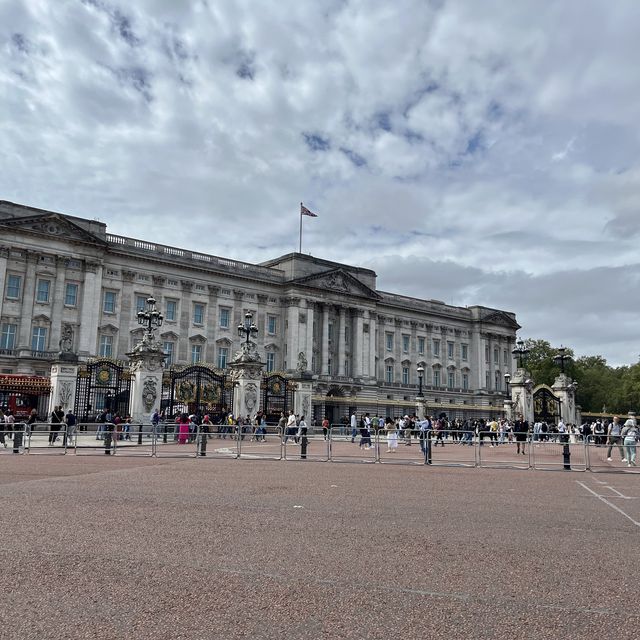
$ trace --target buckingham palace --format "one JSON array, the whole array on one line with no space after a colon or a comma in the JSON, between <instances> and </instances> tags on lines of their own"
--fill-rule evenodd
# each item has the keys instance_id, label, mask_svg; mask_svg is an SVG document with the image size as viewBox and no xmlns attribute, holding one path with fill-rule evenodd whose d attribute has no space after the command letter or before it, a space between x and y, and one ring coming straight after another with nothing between
<instances>
[{"instance_id":1,"label":"buckingham palace","mask_svg":"<svg viewBox=\"0 0 640 640\"><path fill-rule=\"evenodd\" d=\"M0 201L0 373L48 376L64 339L73 343L69 346L82 362L101 356L123 361L144 335L136 316L152 295L165 319L158 333L165 355L165 367L203 362L224 370L242 342L235 329L251 311L258 330L256 342L266 370L304 377L312 383L313 419L317 421L325 415L335 422L354 411L390 416L413 412L419 382L431 410L459 417L500 412L507 394L504 375L513 371L512 350L518 325L513 312L479 306L457 307L434 299L410 297L377 289L375 271L294 252L255 264L112 234L102 222Z\"/></svg>"}]
</instances>

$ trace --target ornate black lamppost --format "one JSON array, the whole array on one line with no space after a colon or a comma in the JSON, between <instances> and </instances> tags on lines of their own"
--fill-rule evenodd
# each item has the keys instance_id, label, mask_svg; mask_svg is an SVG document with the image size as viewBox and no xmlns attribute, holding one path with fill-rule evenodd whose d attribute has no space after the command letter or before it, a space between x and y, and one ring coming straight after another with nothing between
<instances>
[{"instance_id":1,"label":"ornate black lamppost","mask_svg":"<svg viewBox=\"0 0 640 640\"><path fill-rule=\"evenodd\" d=\"M153 297L149 297L146 302L146 309L141 310L137 313L138 323L146 327L147 336L152 339L153 336L153 330L162 326L163 320L163 316L156 308L156 301Z\"/></svg>"},{"instance_id":2,"label":"ornate black lamppost","mask_svg":"<svg viewBox=\"0 0 640 640\"><path fill-rule=\"evenodd\" d=\"M508 372L504 374L505 384L505 391L506 395L509 395L509 388L511 377L510 372L509 374Z\"/></svg>"},{"instance_id":3,"label":"ornate black lamppost","mask_svg":"<svg viewBox=\"0 0 640 640\"><path fill-rule=\"evenodd\" d=\"M518 362L518 368L522 369L524 365L524 362L530 351L525 346L525 342L521 339L516 342L516 347L512 350L512 354L517 358Z\"/></svg>"},{"instance_id":4,"label":"ornate black lamppost","mask_svg":"<svg viewBox=\"0 0 640 640\"><path fill-rule=\"evenodd\" d=\"M566 353L566 348L562 346L558 349L558 353L554 357L554 363L561 368L561 373L565 375L565 362L571 360L571 356Z\"/></svg>"},{"instance_id":5,"label":"ornate black lamppost","mask_svg":"<svg viewBox=\"0 0 640 640\"><path fill-rule=\"evenodd\" d=\"M249 311L245 315L245 319L243 324L238 325L238 336L244 339L246 335L246 344L250 344L250 336L257 336L258 330L257 326L253 323L252 319L252 315Z\"/></svg>"},{"instance_id":6,"label":"ornate black lamppost","mask_svg":"<svg viewBox=\"0 0 640 640\"><path fill-rule=\"evenodd\" d=\"M424 368L421 364L417 368L419 387L417 398L422 399L423 397L423 382Z\"/></svg>"}]
</instances>

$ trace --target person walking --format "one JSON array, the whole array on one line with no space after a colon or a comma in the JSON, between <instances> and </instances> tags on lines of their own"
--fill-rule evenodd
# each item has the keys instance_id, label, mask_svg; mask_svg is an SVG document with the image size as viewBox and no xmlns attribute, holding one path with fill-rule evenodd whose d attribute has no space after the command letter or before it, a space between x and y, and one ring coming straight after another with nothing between
<instances>
[{"instance_id":1,"label":"person walking","mask_svg":"<svg viewBox=\"0 0 640 640\"><path fill-rule=\"evenodd\" d=\"M608 436L608 440L607 461L613 461L611 456L613 447L616 446L620 453L622 463L627 462L623 448L621 434L621 427L618 416L614 416L612 423L609 426L607 436Z\"/></svg>"},{"instance_id":2,"label":"person walking","mask_svg":"<svg viewBox=\"0 0 640 640\"><path fill-rule=\"evenodd\" d=\"M356 412L354 411L353 411L350 418L351 436L351 443L354 443L358 432Z\"/></svg>"},{"instance_id":3,"label":"person walking","mask_svg":"<svg viewBox=\"0 0 640 640\"><path fill-rule=\"evenodd\" d=\"M529 429L528 422L521 417L519 417L515 422L514 426L514 430L516 441L517 454L522 453L522 455L525 455L525 446Z\"/></svg>"},{"instance_id":4,"label":"person walking","mask_svg":"<svg viewBox=\"0 0 640 640\"><path fill-rule=\"evenodd\" d=\"M322 421L322 427L323 435L325 442L328 438L328 436L329 428L330 424L328 418L327 419L326 415Z\"/></svg>"},{"instance_id":5,"label":"person walking","mask_svg":"<svg viewBox=\"0 0 640 640\"><path fill-rule=\"evenodd\" d=\"M188 414L182 413L179 418L178 429L178 444L185 444L188 442L190 433L190 420Z\"/></svg>"},{"instance_id":6,"label":"person walking","mask_svg":"<svg viewBox=\"0 0 640 640\"><path fill-rule=\"evenodd\" d=\"M66 448L69 437L72 441L76 434L76 425L77 421L76 417L70 408L65 416L64 421L66 428L63 437L63 444Z\"/></svg>"},{"instance_id":7,"label":"person walking","mask_svg":"<svg viewBox=\"0 0 640 640\"><path fill-rule=\"evenodd\" d=\"M298 424L296 435L296 441L300 443L301 448L301 452L300 456L302 460L307 458L308 438L308 430L305 419L305 415L301 415Z\"/></svg>"},{"instance_id":8,"label":"person walking","mask_svg":"<svg viewBox=\"0 0 640 640\"><path fill-rule=\"evenodd\" d=\"M58 436L60 429L60 425L63 424L65 415L62 406L56 406L53 411L51 415L50 421L50 431L48 440L49 446L53 446Z\"/></svg>"},{"instance_id":9,"label":"person walking","mask_svg":"<svg viewBox=\"0 0 640 640\"><path fill-rule=\"evenodd\" d=\"M626 452L625 458L626 458L628 467L636 466L636 448L640 433L634 419L627 419L621 432L621 436L625 452Z\"/></svg>"}]
</instances>

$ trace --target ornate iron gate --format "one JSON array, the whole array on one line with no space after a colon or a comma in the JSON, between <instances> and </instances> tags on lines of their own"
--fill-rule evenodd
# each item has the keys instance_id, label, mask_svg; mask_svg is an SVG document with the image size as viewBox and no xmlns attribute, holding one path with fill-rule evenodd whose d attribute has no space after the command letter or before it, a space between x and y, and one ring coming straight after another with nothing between
<instances>
[{"instance_id":1,"label":"ornate iron gate","mask_svg":"<svg viewBox=\"0 0 640 640\"><path fill-rule=\"evenodd\" d=\"M189 366L169 369L163 377L163 395L161 407L167 417L171 417L181 413L208 415L213 423L217 423L223 415L233 411L233 384L230 378L221 371L203 364L197 364Z\"/></svg>"},{"instance_id":2,"label":"ornate iron gate","mask_svg":"<svg viewBox=\"0 0 640 640\"><path fill-rule=\"evenodd\" d=\"M107 359L100 359L89 362L78 369L74 412L80 422L93 421L99 412L106 409L113 414L117 412L123 417L128 414L130 403L131 374L129 368L122 363Z\"/></svg>"},{"instance_id":3,"label":"ornate iron gate","mask_svg":"<svg viewBox=\"0 0 640 640\"><path fill-rule=\"evenodd\" d=\"M263 396L262 409L268 423L277 423L283 413L293 409L293 391L295 383L280 374L264 375L261 385Z\"/></svg>"},{"instance_id":4,"label":"ornate iron gate","mask_svg":"<svg viewBox=\"0 0 640 640\"><path fill-rule=\"evenodd\" d=\"M553 424L557 423L560 417L560 401L548 387L540 387L533 393L534 411L534 420L537 422L545 422L548 424Z\"/></svg>"}]
</instances>

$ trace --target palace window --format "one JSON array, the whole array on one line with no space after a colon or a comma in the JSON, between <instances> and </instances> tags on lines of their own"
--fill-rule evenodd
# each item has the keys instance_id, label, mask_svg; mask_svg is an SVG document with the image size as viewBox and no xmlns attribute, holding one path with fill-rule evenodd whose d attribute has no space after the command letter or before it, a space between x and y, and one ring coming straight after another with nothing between
<instances>
[{"instance_id":1,"label":"palace window","mask_svg":"<svg viewBox=\"0 0 640 640\"><path fill-rule=\"evenodd\" d=\"M434 370L433 375L433 386L436 387L440 387L441 383L441 375L439 370Z\"/></svg>"},{"instance_id":2,"label":"palace window","mask_svg":"<svg viewBox=\"0 0 640 640\"><path fill-rule=\"evenodd\" d=\"M174 343L170 341L164 341L163 344L163 349L165 356L165 364L169 366L174 363Z\"/></svg>"},{"instance_id":3,"label":"palace window","mask_svg":"<svg viewBox=\"0 0 640 640\"><path fill-rule=\"evenodd\" d=\"M447 342L447 353L448 359L453 359L454 357L454 343L452 342Z\"/></svg>"},{"instance_id":4,"label":"palace window","mask_svg":"<svg viewBox=\"0 0 640 640\"><path fill-rule=\"evenodd\" d=\"M225 369L227 364L228 354L228 347L218 347L218 356L217 365L219 369Z\"/></svg>"},{"instance_id":5,"label":"palace window","mask_svg":"<svg viewBox=\"0 0 640 640\"><path fill-rule=\"evenodd\" d=\"M193 308L193 325L203 325L204 323L205 305L198 303L194 303Z\"/></svg>"},{"instance_id":6,"label":"palace window","mask_svg":"<svg viewBox=\"0 0 640 640\"><path fill-rule=\"evenodd\" d=\"M110 291L105 291L103 299L103 312L112 314L116 312L116 304L117 296L116 292Z\"/></svg>"},{"instance_id":7,"label":"palace window","mask_svg":"<svg viewBox=\"0 0 640 640\"><path fill-rule=\"evenodd\" d=\"M70 307L76 307L78 300L78 292L79 286L75 283L66 283L65 290L65 300L64 305Z\"/></svg>"},{"instance_id":8,"label":"palace window","mask_svg":"<svg viewBox=\"0 0 640 640\"><path fill-rule=\"evenodd\" d=\"M439 357L440 355L440 340L438 339L433 339L433 356L435 357Z\"/></svg>"},{"instance_id":9,"label":"palace window","mask_svg":"<svg viewBox=\"0 0 640 640\"><path fill-rule=\"evenodd\" d=\"M19 299L21 290L21 281L22 279L20 275L9 274L7 278L6 294L6 298L11 299Z\"/></svg>"},{"instance_id":10,"label":"palace window","mask_svg":"<svg viewBox=\"0 0 640 640\"><path fill-rule=\"evenodd\" d=\"M275 353L273 352L267 352L266 357L266 371L269 372L275 371Z\"/></svg>"},{"instance_id":11,"label":"palace window","mask_svg":"<svg viewBox=\"0 0 640 640\"><path fill-rule=\"evenodd\" d=\"M15 348L15 344L17 331L17 324L11 323L3 323L1 328L0 337L0 349L7 350L12 350Z\"/></svg>"},{"instance_id":12,"label":"palace window","mask_svg":"<svg viewBox=\"0 0 640 640\"><path fill-rule=\"evenodd\" d=\"M454 372L448 372L447 381L447 385L450 389L454 388L455 384L455 376Z\"/></svg>"},{"instance_id":13,"label":"palace window","mask_svg":"<svg viewBox=\"0 0 640 640\"><path fill-rule=\"evenodd\" d=\"M405 386L406 385L410 384L410 374L409 367L403 367L402 370L402 382Z\"/></svg>"},{"instance_id":14,"label":"palace window","mask_svg":"<svg viewBox=\"0 0 640 640\"><path fill-rule=\"evenodd\" d=\"M230 309L222 306L219 310L219 324L221 328L229 328L231 311Z\"/></svg>"},{"instance_id":15,"label":"palace window","mask_svg":"<svg viewBox=\"0 0 640 640\"><path fill-rule=\"evenodd\" d=\"M50 284L51 284L49 280L38 280L37 283L36 298L36 302L41 303L48 303L50 294Z\"/></svg>"},{"instance_id":16,"label":"palace window","mask_svg":"<svg viewBox=\"0 0 640 640\"><path fill-rule=\"evenodd\" d=\"M45 351L46 347L47 335L47 328L43 327L34 327L32 333L31 350L40 352Z\"/></svg>"},{"instance_id":17,"label":"palace window","mask_svg":"<svg viewBox=\"0 0 640 640\"><path fill-rule=\"evenodd\" d=\"M403 335L402 338L403 353L409 353L410 345L410 336L408 335Z\"/></svg>"},{"instance_id":18,"label":"palace window","mask_svg":"<svg viewBox=\"0 0 640 640\"><path fill-rule=\"evenodd\" d=\"M461 357L463 361L468 361L468 345L466 344L462 344L461 347Z\"/></svg>"},{"instance_id":19,"label":"palace window","mask_svg":"<svg viewBox=\"0 0 640 640\"><path fill-rule=\"evenodd\" d=\"M175 321L177 314L177 300L166 300L165 305L165 315L164 319L170 321Z\"/></svg>"},{"instance_id":20,"label":"palace window","mask_svg":"<svg viewBox=\"0 0 640 640\"><path fill-rule=\"evenodd\" d=\"M202 361L202 345L198 344L191 344L191 363L194 364L198 363Z\"/></svg>"},{"instance_id":21,"label":"palace window","mask_svg":"<svg viewBox=\"0 0 640 640\"><path fill-rule=\"evenodd\" d=\"M423 337L418 337L418 354L420 355L424 355L425 351L425 338Z\"/></svg>"},{"instance_id":22,"label":"palace window","mask_svg":"<svg viewBox=\"0 0 640 640\"><path fill-rule=\"evenodd\" d=\"M104 357L112 357L113 353L113 336L107 335L101 335L99 345L99 356Z\"/></svg>"},{"instance_id":23,"label":"palace window","mask_svg":"<svg viewBox=\"0 0 640 640\"><path fill-rule=\"evenodd\" d=\"M393 333L385 333L386 349L388 351L393 351L394 336Z\"/></svg>"},{"instance_id":24,"label":"palace window","mask_svg":"<svg viewBox=\"0 0 640 640\"><path fill-rule=\"evenodd\" d=\"M270 335L275 335L277 332L277 317L272 315L268 315L270 316L267 316L267 333Z\"/></svg>"},{"instance_id":25,"label":"palace window","mask_svg":"<svg viewBox=\"0 0 640 640\"><path fill-rule=\"evenodd\" d=\"M467 373L463 373L465 374L462 374L462 386L463 390L467 391L469 388L469 376Z\"/></svg>"},{"instance_id":26,"label":"palace window","mask_svg":"<svg viewBox=\"0 0 640 640\"><path fill-rule=\"evenodd\" d=\"M387 383L393 383L394 379L394 376L393 365L391 364L387 365L386 364L385 370L386 374L386 378L385 378Z\"/></svg>"},{"instance_id":27,"label":"palace window","mask_svg":"<svg viewBox=\"0 0 640 640\"><path fill-rule=\"evenodd\" d=\"M146 310L146 300L147 300L146 296L141 295L137 295L139 296L136 296L136 313L142 311Z\"/></svg>"}]
</instances>

